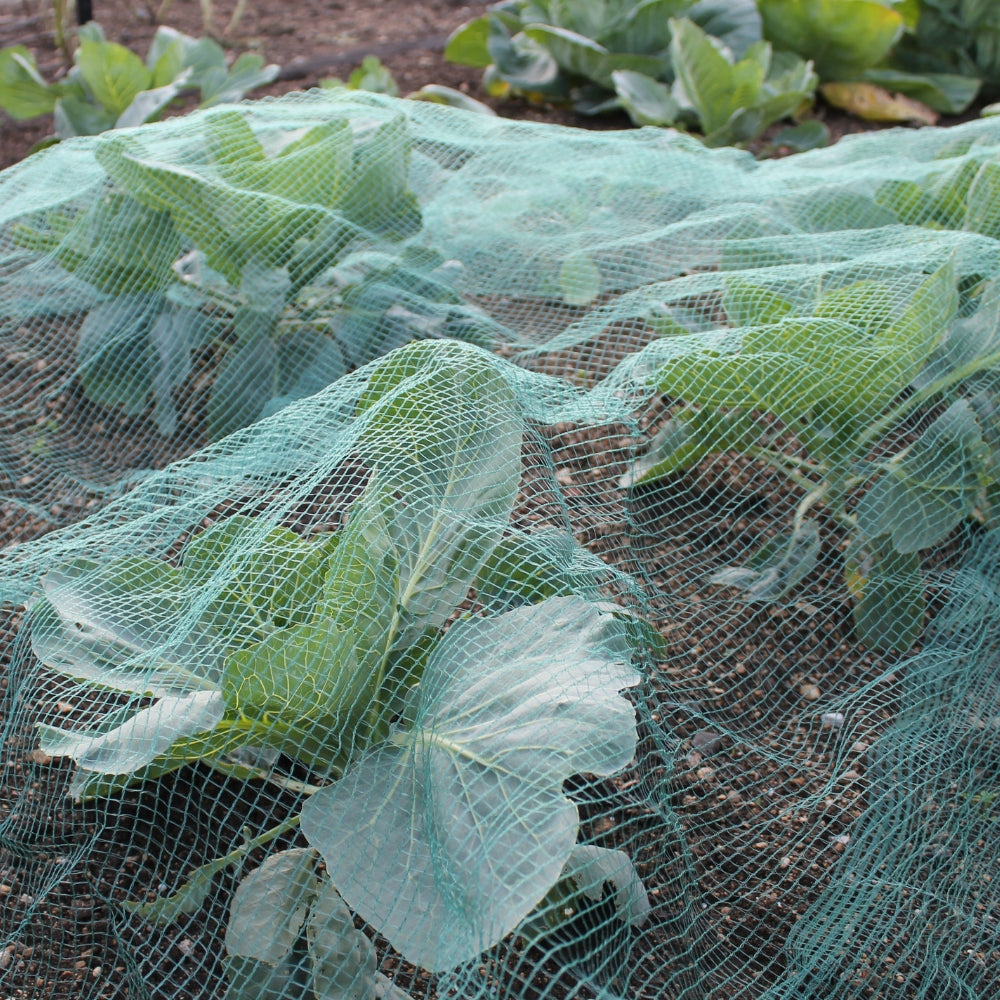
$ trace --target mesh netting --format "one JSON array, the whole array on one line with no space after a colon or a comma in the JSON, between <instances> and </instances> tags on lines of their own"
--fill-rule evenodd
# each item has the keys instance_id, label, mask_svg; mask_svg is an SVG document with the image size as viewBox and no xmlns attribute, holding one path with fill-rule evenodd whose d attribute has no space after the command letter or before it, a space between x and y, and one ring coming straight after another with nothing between
<instances>
[{"instance_id":1,"label":"mesh netting","mask_svg":"<svg viewBox=\"0 0 1000 1000\"><path fill-rule=\"evenodd\" d=\"M378 997L907 998L985 998L999 991L997 832L1000 815L999 535L1000 423L1000 121L844 139L834 148L766 163L662 130L591 134L354 92L325 92L237 106L54 147L0 176L0 324L4 766L0 774L0 977L4 996L335 1000Z\"/></svg>"}]
</instances>

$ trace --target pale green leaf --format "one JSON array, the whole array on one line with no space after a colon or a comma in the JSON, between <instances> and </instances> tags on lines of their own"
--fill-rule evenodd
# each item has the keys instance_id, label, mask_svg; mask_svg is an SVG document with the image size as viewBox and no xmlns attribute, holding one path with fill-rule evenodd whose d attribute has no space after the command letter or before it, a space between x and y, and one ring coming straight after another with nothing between
<instances>
[{"instance_id":1,"label":"pale green leaf","mask_svg":"<svg viewBox=\"0 0 1000 1000\"><path fill-rule=\"evenodd\" d=\"M602 900L605 882L611 882L615 889L615 903L617 915L621 921L635 927L641 927L647 920L651 907L644 887L636 872L631 860L623 851L606 849L598 846L581 844L573 848L563 873L565 877L571 878L582 895L593 900Z\"/></svg>"},{"instance_id":2,"label":"pale green leaf","mask_svg":"<svg viewBox=\"0 0 1000 1000\"><path fill-rule=\"evenodd\" d=\"M929 426L900 461L894 463L863 497L857 509L858 528L867 537L888 534L896 551L904 554L913 553L940 543L963 518L972 512L980 492L987 484L991 456L989 447L983 439L976 413L968 400L960 399L954 403Z\"/></svg>"},{"instance_id":3,"label":"pale green leaf","mask_svg":"<svg viewBox=\"0 0 1000 1000\"><path fill-rule=\"evenodd\" d=\"M763 24L763 34L777 48L796 53L803 59L813 59L817 71L823 80L854 80L866 69L880 63L903 32L904 22L901 14L878 0L757 0Z\"/></svg>"},{"instance_id":4,"label":"pale green leaf","mask_svg":"<svg viewBox=\"0 0 1000 1000\"><path fill-rule=\"evenodd\" d=\"M311 909L306 928L312 975L312 985L316 1000L375 1000L377 961L374 946L363 932L355 928L351 914L340 895L331 883L325 883Z\"/></svg>"},{"instance_id":5,"label":"pale green leaf","mask_svg":"<svg viewBox=\"0 0 1000 1000\"><path fill-rule=\"evenodd\" d=\"M158 120L174 99L182 93L187 85L189 72L185 71L173 81L158 88L143 90L137 94L115 122L114 128L131 127Z\"/></svg>"},{"instance_id":6,"label":"pale green leaf","mask_svg":"<svg viewBox=\"0 0 1000 1000\"><path fill-rule=\"evenodd\" d=\"M492 62L487 43L489 38L490 20L488 16L481 16L470 21L456 29L447 40L444 50L444 58L450 62L478 68L485 68Z\"/></svg>"},{"instance_id":7,"label":"pale green leaf","mask_svg":"<svg viewBox=\"0 0 1000 1000\"><path fill-rule=\"evenodd\" d=\"M82 79L98 103L116 117L122 115L139 93L150 88L152 81L152 74L139 57L125 46L108 42L99 43L83 38L74 58Z\"/></svg>"},{"instance_id":8,"label":"pale green leaf","mask_svg":"<svg viewBox=\"0 0 1000 1000\"><path fill-rule=\"evenodd\" d=\"M672 96L670 88L645 74L626 70L616 70L612 75L612 84L619 102L635 124L640 125L666 126L674 124L679 114L679 106Z\"/></svg>"},{"instance_id":9,"label":"pale green leaf","mask_svg":"<svg viewBox=\"0 0 1000 1000\"><path fill-rule=\"evenodd\" d=\"M291 952L304 928L311 905L319 893L321 885L315 870L315 852L306 848L292 848L272 855L242 879L233 898L225 938L225 946L229 956L252 959L275 967Z\"/></svg>"},{"instance_id":10,"label":"pale green leaf","mask_svg":"<svg viewBox=\"0 0 1000 1000\"><path fill-rule=\"evenodd\" d=\"M575 846L578 824L576 806L561 792L564 779L576 772L610 775L631 761L636 745L635 711L619 693L640 681L631 666L621 624L578 598L556 598L491 619L475 618L453 625L433 653L424 673L415 727L360 763L340 781L314 794L302 809L302 831L322 853L332 879L351 908L376 927L407 960L434 972L473 959L516 927L558 879ZM483 650L489 650L489 669L483 670Z\"/></svg>"},{"instance_id":11,"label":"pale green leaf","mask_svg":"<svg viewBox=\"0 0 1000 1000\"><path fill-rule=\"evenodd\" d=\"M564 260L559 273L559 286L565 302L570 305L583 306L591 304L600 294L602 283L601 272L589 254L581 251L570 255Z\"/></svg>"},{"instance_id":12,"label":"pale green leaf","mask_svg":"<svg viewBox=\"0 0 1000 1000\"><path fill-rule=\"evenodd\" d=\"M16 45L0 50L0 107L15 120L27 119L51 113L54 109L56 98L63 92L60 86L47 83L38 71L34 58L25 46Z\"/></svg>"},{"instance_id":13,"label":"pale green leaf","mask_svg":"<svg viewBox=\"0 0 1000 1000\"><path fill-rule=\"evenodd\" d=\"M900 553L891 548L883 550L878 543L857 539L848 551L845 561L848 588L855 597L854 617L859 637L869 646L881 650L908 651L922 634L926 602L919 558L915 553Z\"/></svg>"},{"instance_id":14,"label":"pale green leaf","mask_svg":"<svg viewBox=\"0 0 1000 1000\"><path fill-rule=\"evenodd\" d=\"M126 721L106 732L65 730L47 726L39 726L39 746L51 757L68 756L82 769L108 775L131 774L151 763L169 750L174 743L184 738L211 731L224 718L225 706L221 691L196 691L185 695L164 697L148 708L142 709Z\"/></svg>"}]
</instances>

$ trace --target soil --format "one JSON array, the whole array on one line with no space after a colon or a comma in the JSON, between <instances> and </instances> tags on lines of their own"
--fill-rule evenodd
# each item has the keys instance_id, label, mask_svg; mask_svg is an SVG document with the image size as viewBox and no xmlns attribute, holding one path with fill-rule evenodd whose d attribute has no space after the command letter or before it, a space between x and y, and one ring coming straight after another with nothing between
<instances>
[{"instance_id":1,"label":"soil","mask_svg":"<svg viewBox=\"0 0 1000 1000\"><path fill-rule=\"evenodd\" d=\"M794 500L785 485L737 463L707 463L670 489L611 495L605 484L618 480L637 435L654 428L659 414L650 412L640 428L603 428L599 435L564 426L537 429L534 458L552 462L553 478L528 461L517 516L524 525L571 522L592 551L628 573L638 571L665 594L656 612L666 647L640 695L641 763L612 783L584 781L577 791L587 839L612 848L627 844L652 899L651 919L634 941L625 994L646 997L673 995L738 1000L761 995L786 970L788 933L822 890L873 790L867 776L869 748L894 717L899 696L894 657L876 655L856 642L843 586L840 542L805 583L812 598L761 610L703 588L705 567L722 565L787 525ZM279 822L298 801L261 784L228 780L201 766L185 769L144 790L118 796L110 806L73 806L67 795L70 767L39 752L29 719L38 703L62 705L68 721L87 706L63 703L54 678L23 679L14 663L31 663L16 642L20 614L8 612L0 623L0 731L4 739L0 777L0 829L18 832L0 840L0 995L5 1000L58 1000L62 998L208 1000L224 993L222 942L233 881L224 875L205 904L167 928L156 929L118 904L152 900L180 885L194 866L239 844L244 829L262 830ZM250 5L228 31L235 4L221 0L211 5L218 38L235 51L255 50L282 67L280 80L253 96L309 88L328 76L346 77L365 55L377 54L406 93L428 83L446 84L492 105L501 115L589 128L627 128L625 118L586 119L559 108L491 99L482 92L479 70L448 65L440 54L448 33L489 6L484 2L390 0L368 3L308 0L288 5ZM504 947L481 970L484 991L510 989L527 997L591 996L568 971L578 956L552 942L547 952ZM47 8L38 0L0 0L0 45L27 44L49 79L65 69ZM95 15L109 36L143 53L156 24L142 5L96 0ZM14 123L0 114L0 167L18 162L48 133L48 122ZM868 690L848 731L820 720L814 702L826 692L854 693ZM893 969L899 999L936 994L915 957L902 955ZM172 0L162 20L193 35L205 33L201 5L194 0ZM134 424L104 429L104 455L143 447ZM399 984L422 996L433 986L377 944L386 970L398 968ZM873 127L821 108L835 136ZM732 722L722 734L705 719L723 715ZM67 397L56 402L68 413L86 402ZM42 527L21 524L18 541ZM315 527L313 511L295 529ZM859 982L858 995L879 995ZM864 965L850 955L846 970ZM815 983L817 997L831 984Z\"/></svg>"}]
</instances>

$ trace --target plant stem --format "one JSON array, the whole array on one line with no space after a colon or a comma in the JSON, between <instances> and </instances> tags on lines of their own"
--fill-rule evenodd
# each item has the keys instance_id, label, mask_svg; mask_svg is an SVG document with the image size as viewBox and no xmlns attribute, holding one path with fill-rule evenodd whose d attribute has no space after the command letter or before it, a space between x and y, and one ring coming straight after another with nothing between
<instances>
[{"instance_id":1,"label":"plant stem","mask_svg":"<svg viewBox=\"0 0 1000 1000\"><path fill-rule=\"evenodd\" d=\"M71 65L73 61L72 54L69 47L66 31L66 24L67 0L53 0L54 28L54 41L61 52L67 65Z\"/></svg>"},{"instance_id":2,"label":"plant stem","mask_svg":"<svg viewBox=\"0 0 1000 1000\"><path fill-rule=\"evenodd\" d=\"M322 786L302 781L259 768L250 767L245 765L227 763L215 758L206 758L203 762L223 775L244 780L262 780L275 785L283 790L306 795L311 795L321 790Z\"/></svg>"},{"instance_id":3,"label":"plant stem","mask_svg":"<svg viewBox=\"0 0 1000 1000\"><path fill-rule=\"evenodd\" d=\"M754 446L746 447L745 452L748 456L759 459L786 476L798 486L810 493L817 489L817 483L803 475L789 466L798 466L821 475L819 467L806 461L783 455L770 449Z\"/></svg>"}]
</instances>

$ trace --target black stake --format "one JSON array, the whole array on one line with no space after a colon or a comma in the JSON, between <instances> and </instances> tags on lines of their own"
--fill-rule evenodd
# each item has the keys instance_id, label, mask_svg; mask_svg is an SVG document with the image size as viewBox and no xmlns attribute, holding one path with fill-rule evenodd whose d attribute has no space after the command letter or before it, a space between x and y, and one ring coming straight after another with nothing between
<instances>
[{"instance_id":1,"label":"black stake","mask_svg":"<svg viewBox=\"0 0 1000 1000\"><path fill-rule=\"evenodd\" d=\"M76 0L76 16L78 25L83 25L89 22L93 19L93 5L92 0Z\"/></svg>"}]
</instances>

